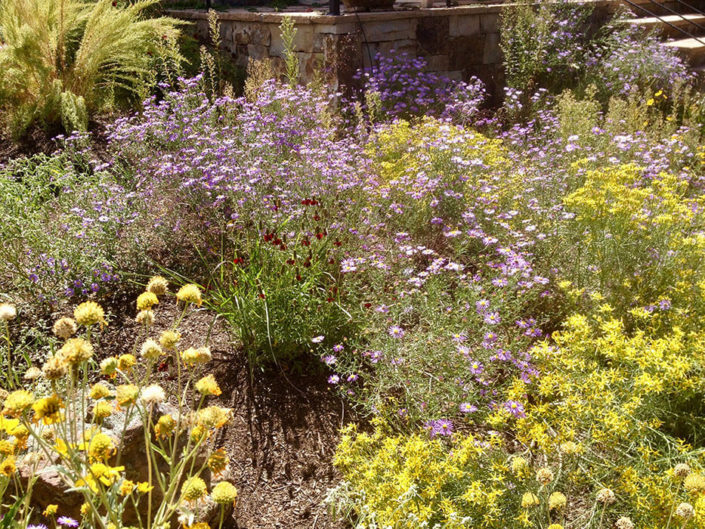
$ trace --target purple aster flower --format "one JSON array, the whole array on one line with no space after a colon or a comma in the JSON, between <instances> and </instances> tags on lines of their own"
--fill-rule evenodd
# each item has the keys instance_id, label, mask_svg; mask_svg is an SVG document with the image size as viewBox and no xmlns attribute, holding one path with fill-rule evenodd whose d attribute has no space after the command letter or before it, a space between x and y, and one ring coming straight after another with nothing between
<instances>
[{"instance_id":1,"label":"purple aster flower","mask_svg":"<svg viewBox=\"0 0 705 529\"><path fill-rule=\"evenodd\" d=\"M337 353L341 352L343 349L343 345L339 344L337 344L333 347L333 351Z\"/></svg>"},{"instance_id":2,"label":"purple aster flower","mask_svg":"<svg viewBox=\"0 0 705 529\"><path fill-rule=\"evenodd\" d=\"M66 527L75 528L79 526L79 522L76 520L72 518L66 516L62 516L57 519L58 524Z\"/></svg>"},{"instance_id":3,"label":"purple aster flower","mask_svg":"<svg viewBox=\"0 0 705 529\"><path fill-rule=\"evenodd\" d=\"M494 325L501 323L501 319L498 312L492 312L490 313L485 314L484 318L484 322L485 324Z\"/></svg>"},{"instance_id":4,"label":"purple aster flower","mask_svg":"<svg viewBox=\"0 0 705 529\"><path fill-rule=\"evenodd\" d=\"M404 331L401 327L397 326L391 326L388 331L389 335L395 338L402 338L404 335Z\"/></svg>"},{"instance_id":5,"label":"purple aster flower","mask_svg":"<svg viewBox=\"0 0 705 529\"><path fill-rule=\"evenodd\" d=\"M329 366L334 364L335 362L336 364L337 358L333 355L327 355L323 357L323 362L327 365Z\"/></svg>"},{"instance_id":6,"label":"purple aster flower","mask_svg":"<svg viewBox=\"0 0 705 529\"><path fill-rule=\"evenodd\" d=\"M471 360L470 363L470 372L476 375L481 374L484 370L484 365L480 362L475 360Z\"/></svg>"},{"instance_id":7,"label":"purple aster flower","mask_svg":"<svg viewBox=\"0 0 705 529\"><path fill-rule=\"evenodd\" d=\"M461 403L459 406L460 411L463 413L472 413L477 411L478 409L476 406L466 402L465 403Z\"/></svg>"},{"instance_id":8,"label":"purple aster flower","mask_svg":"<svg viewBox=\"0 0 705 529\"><path fill-rule=\"evenodd\" d=\"M328 379L328 383L331 384L338 384L340 380L340 378L339 376L334 374L335 375L331 375Z\"/></svg>"},{"instance_id":9,"label":"purple aster flower","mask_svg":"<svg viewBox=\"0 0 705 529\"><path fill-rule=\"evenodd\" d=\"M440 419L436 420L431 420L426 422L425 426L429 430L431 437L442 436L450 436L453 432L453 426L452 422L446 419Z\"/></svg>"},{"instance_id":10,"label":"purple aster flower","mask_svg":"<svg viewBox=\"0 0 705 529\"><path fill-rule=\"evenodd\" d=\"M43 524L33 524L27 526L27 529L47 529L47 526Z\"/></svg>"},{"instance_id":11,"label":"purple aster flower","mask_svg":"<svg viewBox=\"0 0 705 529\"><path fill-rule=\"evenodd\" d=\"M525 415L524 410L524 406L519 401L510 400L506 402L505 401L504 406L506 410L516 417L524 417Z\"/></svg>"},{"instance_id":12,"label":"purple aster flower","mask_svg":"<svg viewBox=\"0 0 705 529\"><path fill-rule=\"evenodd\" d=\"M313 337L311 341L316 344L321 343L324 339L325 337L322 335Z\"/></svg>"}]
</instances>

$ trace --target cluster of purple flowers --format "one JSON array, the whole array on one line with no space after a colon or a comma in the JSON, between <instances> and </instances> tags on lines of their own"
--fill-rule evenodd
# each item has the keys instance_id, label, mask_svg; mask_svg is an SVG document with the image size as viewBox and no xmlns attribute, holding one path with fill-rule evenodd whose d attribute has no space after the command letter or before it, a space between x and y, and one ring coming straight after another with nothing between
<instances>
[{"instance_id":1,"label":"cluster of purple flowers","mask_svg":"<svg viewBox=\"0 0 705 529\"><path fill-rule=\"evenodd\" d=\"M378 53L375 57L373 66L357 72L354 79L363 81L364 93L377 93L381 103L382 119L407 118L420 115L435 116L450 119L463 124L469 124L479 120L479 112L487 97L487 93L482 82L474 77L467 81L452 80L446 77L428 71L428 61L423 57L413 57L406 53L393 50L386 56Z\"/></svg>"}]
</instances>

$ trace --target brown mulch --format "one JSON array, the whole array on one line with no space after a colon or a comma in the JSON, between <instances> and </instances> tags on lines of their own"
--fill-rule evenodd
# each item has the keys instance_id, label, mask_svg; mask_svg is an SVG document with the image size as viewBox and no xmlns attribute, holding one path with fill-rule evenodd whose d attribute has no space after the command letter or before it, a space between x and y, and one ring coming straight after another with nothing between
<instances>
[{"instance_id":1,"label":"brown mulch","mask_svg":"<svg viewBox=\"0 0 705 529\"><path fill-rule=\"evenodd\" d=\"M214 359L208 368L216 377L223 392L217 403L233 409L234 416L229 425L220 432L215 442L217 447L224 447L230 457L230 478L239 490L238 503L232 518L223 526L232 529L343 529L349 525L331 518L323 501L327 490L336 485L341 479L331 462L339 438L338 432L342 424L352 419L351 414L339 397L328 386L325 373L311 374L287 373L276 367L267 371L255 370L251 378L245 353L236 344L225 322L207 309L189 311L179 328L182 335L181 348L204 346L207 337ZM134 296L115 301L106 306L111 314L110 324L100 339L101 356L120 354L132 351L139 330L133 319L135 314ZM152 336L156 338L180 313L173 300L164 300L155 309L156 318ZM163 385L169 386L168 374L163 372Z\"/></svg>"}]
</instances>

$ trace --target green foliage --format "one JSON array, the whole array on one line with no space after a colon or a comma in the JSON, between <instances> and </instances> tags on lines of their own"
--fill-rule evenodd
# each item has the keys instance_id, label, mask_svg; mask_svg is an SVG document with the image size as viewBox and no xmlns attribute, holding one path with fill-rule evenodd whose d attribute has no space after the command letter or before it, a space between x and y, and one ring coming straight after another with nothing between
<instances>
[{"instance_id":1,"label":"green foliage","mask_svg":"<svg viewBox=\"0 0 705 529\"><path fill-rule=\"evenodd\" d=\"M280 27L281 36L284 43L285 77L290 86L295 86L298 82L300 73L299 70L299 61L295 49L295 40L297 31L292 17L283 17Z\"/></svg>"},{"instance_id":2,"label":"green foliage","mask_svg":"<svg viewBox=\"0 0 705 529\"><path fill-rule=\"evenodd\" d=\"M506 78L509 87L529 92L538 85L546 87L555 87L568 86L574 80L587 51L586 46L591 37L587 31L587 21L592 12L593 7L565 2L542 2L537 6L530 3L522 3L503 10L501 15L500 46L503 53Z\"/></svg>"},{"instance_id":3,"label":"green foliage","mask_svg":"<svg viewBox=\"0 0 705 529\"><path fill-rule=\"evenodd\" d=\"M175 35L177 22L167 18L144 18L144 10L156 4L158 0L140 0L123 6L107 0L84 2L77 0L4 0L0 5L0 26L3 44L0 48L0 69L4 72L0 82L0 107L5 125L16 137L36 122L48 128L64 127L67 131L84 130L91 114L111 109L116 94L120 104L144 95L155 58L165 51L160 42Z\"/></svg>"}]
</instances>

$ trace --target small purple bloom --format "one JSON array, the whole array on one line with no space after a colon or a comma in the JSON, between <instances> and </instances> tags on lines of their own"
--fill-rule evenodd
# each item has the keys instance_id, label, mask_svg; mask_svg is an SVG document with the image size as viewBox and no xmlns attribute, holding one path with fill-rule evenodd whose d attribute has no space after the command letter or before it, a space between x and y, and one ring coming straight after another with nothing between
<instances>
[{"instance_id":1,"label":"small purple bloom","mask_svg":"<svg viewBox=\"0 0 705 529\"><path fill-rule=\"evenodd\" d=\"M467 403L461 403L459 406L460 411L463 413L472 413L477 411L478 410L477 406L471 404L466 402Z\"/></svg>"},{"instance_id":2,"label":"small purple bloom","mask_svg":"<svg viewBox=\"0 0 705 529\"><path fill-rule=\"evenodd\" d=\"M446 419L439 419L437 420L431 420L426 422L425 426L429 431L432 438L438 436L448 436L452 435L453 431L453 426L452 422Z\"/></svg>"},{"instance_id":3,"label":"small purple bloom","mask_svg":"<svg viewBox=\"0 0 705 529\"><path fill-rule=\"evenodd\" d=\"M397 326L391 326L388 331L389 335L395 338L402 338L404 335L404 331L401 327Z\"/></svg>"},{"instance_id":4,"label":"small purple bloom","mask_svg":"<svg viewBox=\"0 0 705 529\"><path fill-rule=\"evenodd\" d=\"M523 404L517 401L510 400L506 402L505 401L504 406L506 410L516 417L525 417L524 408Z\"/></svg>"},{"instance_id":5,"label":"small purple bloom","mask_svg":"<svg viewBox=\"0 0 705 529\"><path fill-rule=\"evenodd\" d=\"M72 518L66 516L62 516L57 519L57 523L66 527L75 528L79 526L79 522L76 520Z\"/></svg>"}]
</instances>

